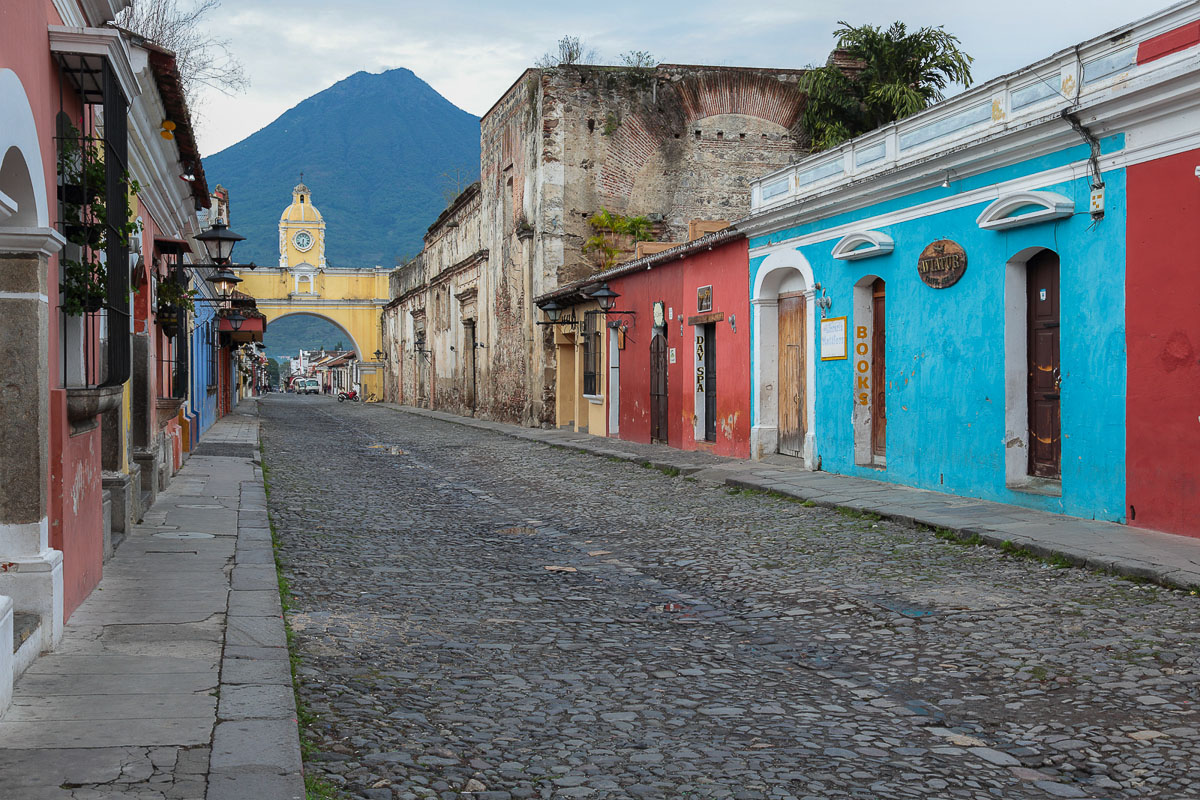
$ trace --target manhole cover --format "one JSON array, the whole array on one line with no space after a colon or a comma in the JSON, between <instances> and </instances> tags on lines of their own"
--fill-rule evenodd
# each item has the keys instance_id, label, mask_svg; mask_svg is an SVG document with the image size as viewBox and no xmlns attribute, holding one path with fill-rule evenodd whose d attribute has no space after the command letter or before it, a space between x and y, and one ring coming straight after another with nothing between
<instances>
[{"instance_id":1,"label":"manhole cover","mask_svg":"<svg viewBox=\"0 0 1200 800\"><path fill-rule=\"evenodd\" d=\"M514 535L520 535L531 536L537 533L536 529L529 527L519 526L503 528L496 532L501 534Z\"/></svg>"},{"instance_id":2,"label":"manhole cover","mask_svg":"<svg viewBox=\"0 0 1200 800\"><path fill-rule=\"evenodd\" d=\"M155 537L167 539L201 539L214 538L213 534L201 532L181 531L172 531L153 534Z\"/></svg>"},{"instance_id":3,"label":"manhole cover","mask_svg":"<svg viewBox=\"0 0 1200 800\"><path fill-rule=\"evenodd\" d=\"M225 507L219 504L179 504L177 508L200 509L224 509Z\"/></svg>"}]
</instances>

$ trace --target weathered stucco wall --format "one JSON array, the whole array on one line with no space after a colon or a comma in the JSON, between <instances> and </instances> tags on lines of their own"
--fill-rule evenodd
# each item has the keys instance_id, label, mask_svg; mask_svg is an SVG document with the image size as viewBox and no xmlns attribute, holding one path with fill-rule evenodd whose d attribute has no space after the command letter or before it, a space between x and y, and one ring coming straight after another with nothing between
<instances>
[{"instance_id":1,"label":"weathered stucco wall","mask_svg":"<svg viewBox=\"0 0 1200 800\"><path fill-rule=\"evenodd\" d=\"M581 249L592 230L587 220L602 209L654 219L657 239L686 240L689 222L698 219L736 219L750 211L750 180L803 154L807 142L798 124L804 98L796 86L803 72L715 67L665 65L650 69L574 66L526 71L482 118L479 205L456 201L426 236L427 289L422 304L427 317L430 381L430 398L435 407L467 413L467 368L463 320L474 319L478 346L474 351L475 414L532 425L556 425L555 380L556 360L552 332L535 324L541 317L531 299L598 271L600 264ZM395 344L398 391L402 396L413 359ZM410 329L400 312L388 326L400 336ZM465 296L474 291L474 317L467 317ZM392 283L393 299L414 290ZM487 253L466 266L471 252Z\"/></svg>"}]
</instances>

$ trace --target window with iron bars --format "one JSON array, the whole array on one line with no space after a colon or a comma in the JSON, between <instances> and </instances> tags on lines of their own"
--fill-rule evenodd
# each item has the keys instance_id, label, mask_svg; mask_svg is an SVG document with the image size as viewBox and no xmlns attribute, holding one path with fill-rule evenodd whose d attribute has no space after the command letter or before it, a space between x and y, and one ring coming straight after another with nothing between
<instances>
[{"instance_id":1,"label":"window with iron bars","mask_svg":"<svg viewBox=\"0 0 1200 800\"><path fill-rule=\"evenodd\" d=\"M601 327L604 315L599 311L589 311L584 313L583 342L583 377L584 383L583 394L596 396L599 392L598 377L600 371L601 337Z\"/></svg>"},{"instance_id":2,"label":"window with iron bars","mask_svg":"<svg viewBox=\"0 0 1200 800\"><path fill-rule=\"evenodd\" d=\"M186 399L188 386L189 316L187 309L174 306L159 306L157 310L157 356L158 360L157 389L158 398ZM167 276L162 280L174 283L182 293L187 291L189 281L179 253L171 253L160 256L166 262Z\"/></svg>"},{"instance_id":3,"label":"window with iron bars","mask_svg":"<svg viewBox=\"0 0 1200 800\"><path fill-rule=\"evenodd\" d=\"M219 357L220 352L219 339L216 320L212 319L206 325L206 344L209 349L209 371L206 389L207 393L215 393L218 381Z\"/></svg>"},{"instance_id":4,"label":"window with iron bars","mask_svg":"<svg viewBox=\"0 0 1200 800\"><path fill-rule=\"evenodd\" d=\"M58 379L66 389L119 386L130 378L129 239L137 233L130 214L127 141L127 102L107 58L91 55L59 54L61 85L76 88L78 103L61 88L56 141L58 157L57 169L58 223L67 243L59 255L60 284L57 292L62 353ZM78 113L78 126L67 111Z\"/></svg>"}]
</instances>

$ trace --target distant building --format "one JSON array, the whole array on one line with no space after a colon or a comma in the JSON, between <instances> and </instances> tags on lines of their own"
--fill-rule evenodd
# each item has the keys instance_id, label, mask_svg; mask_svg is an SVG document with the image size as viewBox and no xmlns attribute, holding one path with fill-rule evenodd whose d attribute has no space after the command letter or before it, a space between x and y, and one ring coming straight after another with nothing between
<instances>
[{"instance_id":1,"label":"distant building","mask_svg":"<svg viewBox=\"0 0 1200 800\"><path fill-rule=\"evenodd\" d=\"M322 214L315 205L310 188L301 182L292 189L292 202L284 208L279 220L279 242L280 256L278 265L236 270L242 281L240 288L256 299L256 309L263 314L268 325L276 320L298 314L318 317L334 324L358 358L357 369L366 391L378 395L382 386L382 365L374 360L381 347L380 311L387 301L388 272L382 269L333 266L327 263L325 255L327 230ZM298 364L295 371L303 372Z\"/></svg>"}]
</instances>

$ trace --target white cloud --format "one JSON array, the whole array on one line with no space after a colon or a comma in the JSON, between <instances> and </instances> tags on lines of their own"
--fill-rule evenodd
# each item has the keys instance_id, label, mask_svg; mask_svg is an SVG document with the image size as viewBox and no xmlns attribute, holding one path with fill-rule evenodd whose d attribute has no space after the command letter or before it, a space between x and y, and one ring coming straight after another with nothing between
<instances>
[{"instance_id":1,"label":"white cloud","mask_svg":"<svg viewBox=\"0 0 1200 800\"><path fill-rule=\"evenodd\" d=\"M436 3L376 0L344 0L336 5L310 0L290 0L285 9L271 0L233 0L209 22L218 21L253 81L248 92L232 98L210 91L204 95L198 122L201 150L208 155L248 136L297 103L357 71L407 67L459 107L482 115L534 59L554 46L561 34L579 35L611 60L626 50L648 50L666 62L794 68L825 61L838 20L885 25L898 18L913 26L940 24L960 38L966 51L976 57L973 74L979 81L1009 72L1048 54L1133 20L1139 14L1119 0L1067 0L1054 6L1035 0L1011 0L1003 5L925 0L911 0L901 6L879 0L767 0L737 5L717 0L641 2L613 0L605 4L580 4L446 0Z\"/></svg>"}]
</instances>

